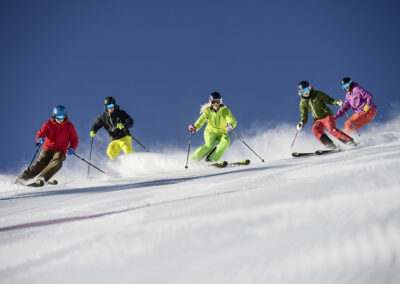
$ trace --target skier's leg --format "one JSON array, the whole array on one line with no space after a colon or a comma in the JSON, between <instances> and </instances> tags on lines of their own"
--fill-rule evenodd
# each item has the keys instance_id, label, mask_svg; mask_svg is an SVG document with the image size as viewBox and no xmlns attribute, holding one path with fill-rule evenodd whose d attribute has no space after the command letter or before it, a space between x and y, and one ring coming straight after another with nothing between
<instances>
[{"instance_id":1,"label":"skier's leg","mask_svg":"<svg viewBox=\"0 0 400 284\"><path fill-rule=\"evenodd\" d=\"M217 139L217 140L219 143L216 148L214 152L210 155L209 159L214 161L218 161L222 156L229 146L231 139L230 141L230 136L227 134L220 134L220 135Z\"/></svg>"},{"instance_id":2,"label":"skier's leg","mask_svg":"<svg viewBox=\"0 0 400 284\"><path fill-rule=\"evenodd\" d=\"M351 122L352 122L357 130L359 129L372 120L376 115L376 109L371 109L366 112L359 113L354 114L350 119L352 121L346 121L345 126L344 132L349 133L355 130L353 128L351 125ZM349 127L349 123L350 125L352 127ZM348 129L351 131L346 131Z\"/></svg>"},{"instance_id":3,"label":"skier's leg","mask_svg":"<svg viewBox=\"0 0 400 284\"><path fill-rule=\"evenodd\" d=\"M340 140L341 142L346 143L353 141L353 138L352 138L340 130L336 128L336 120L335 120L333 115L330 115L322 120L328 132L336 138Z\"/></svg>"},{"instance_id":4,"label":"skier's leg","mask_svg":"<svg viewBox=\"0 0 400 284\"><path fill-rule=\"evenodd\" d=\"M132 137L130 136L126 136L121 139L118 140L121 141L121 144L120 144L124 153L127 154L136 153L132 148Z\"/></svg>"},{"instance_id":5,"label":"skier's leg","mask_svg":"<svg viewBox=\"0 0 400 284\"><path fill-rule=\"evenodd\" d=\"M325 127L323 119L322 119L314 122L312 129L312 131L315 136L325 147L330 148L336 148L335 144L333 142L324 132Z\"/></svg>"},{"instance_id":6,"label":"skier's leg","mask_svg":"<svg viewBox=\"0 0 400 284\"><path fill-rule=\"evenodd\" d=\"M55 151L55 152L50 162L42 172L40 173L39 178L43 177L46 182L50 180L52 176L53 176L62 168L63 162L66 158L66 156L64 152L60 151Z\"/></svg>"},{"instance_id":7,"label":"skier's leg","mask_svg":"<svg viewBox=\"0 0 400 284\"><path fill-rule=\"evenodd\" d=\"M318 121L315 121L312 127L312 132L317 139L320 140L320 138L323 134L324 136L324 129L325 129L324 125L321 120L316 120Z\"/></svg>"},{"instance_id":8,"label":"skier's leg","mask_svg":"<svg viewBox=\"0 0 400 284\"><path fill-rule=\"evenodd\" d=\"M353 123L356 118L357 118L357 114L354 114L345 122L343 132L347 134L349 134L355 131L354 126L353 128Z\"/></svg>"},{"instance_id":9,"label":"skier's leg","mask_svg":"<svg viewBox=\"0 0 400 284\"><path fill-rule=\"evenodd\" d=\"M204 132L204 136L205 144L197 149L190 157L190 159L198 160L199 161L203 159L212 149L214 145L217 135L216 133L208 132Z\"/></svg>"},{"instance_id":10,"label":"skier's leg","mask_svg":"<svg viewBox=\"0 0 400 284\"><path fill-rule=\"evenodd\" d=\"M17 179L18 180L26 180L31 179L38 175L48 164L51 160L53 156L53 150L46 149L42 149L40 153L38 158L34 164L26 169Z\"/></svg>"},{"instance_id":11,"label":"skier's leg","mask_svg":"<svg viewBox=\"0 0 400 284\"><path fill-rule=\"evenodd\" d=\"M118 141L119 140L115 140L111 141L107 149L107 154L110 158L111 160L119 156L119 153L121 149L121 147Z\"/></svg>"}]
</instances>

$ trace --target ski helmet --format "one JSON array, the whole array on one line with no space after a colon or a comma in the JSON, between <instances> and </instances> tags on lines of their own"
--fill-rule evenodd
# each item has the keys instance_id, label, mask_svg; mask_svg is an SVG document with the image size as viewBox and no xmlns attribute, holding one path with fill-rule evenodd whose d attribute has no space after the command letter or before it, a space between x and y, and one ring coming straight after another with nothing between
<instances>
[{"instance_id":1,"label":"ski helmet","mask_svg":"<svg viewBox=\"0 0 400 284\"><path fill-rule=\"evenodd\" d=\"M347 77L346 77L342 79L341 82L342 88L345 89L349 87L351 87L352 83L352 82L351 78Z\"/></svg>"},{"instance_id":2,"label":"ski helmet","mask_svg":"<svg viewBox=\"0 0 400 284\"><path fill-rule=\"evenodd\" d=\"M298 90L300 91L306 89L306 88L310 88L310 85L308 81L303 81L299 82L298 86Z\"/></svg>"},{"instance_id":3,"label":"ski helmet","mask_svg":"<svg viewBox=\"0 0 400 284\"><path fill-rule=\"evenodd\" d=\"M222 98L220 93L218 92L212 92L209 97L209 101L212 102L214 100L221 100L222 102Z\"/></svg>"},{"instance_id":4,"label":"ski helmet","mask_svg":"<svg viewBox=\"0 0 400 284\"><path fill-rule=\"evenodd\" d=\"M67 111L65 107L61 105L59 105L53 108L53 116L56 118L61 119L65 119L65 117L67 113Z\"/></svg>"},{"instance_id":5,"label":"ski helmet","mask_svg":"<svg viewBox=\"0 0 400 284\"><path fill-rule=\"evenodd\" d=\"M115 107L116 103L115 99L112 97L106 97L104 101L104 105L106 110L108 105L109 108L114 107ZM114 106L111 106L112 105Z\"/></svg>"}]
</instances>

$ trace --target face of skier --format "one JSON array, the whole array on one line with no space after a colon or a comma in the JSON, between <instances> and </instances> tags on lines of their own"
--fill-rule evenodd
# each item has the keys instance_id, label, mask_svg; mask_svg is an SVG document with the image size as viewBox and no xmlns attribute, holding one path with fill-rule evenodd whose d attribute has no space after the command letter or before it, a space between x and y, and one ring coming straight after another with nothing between
<instances>
[{"instance_id":1,"label":"face of skier","mask_svg":"<svg viewBox=\"0 0 400 284\"><path fill-rule=\"evenodd\" d=\"M218 110L219 109L221 104L221 100L215 100L211 101L212 106L214 110Z\"/></svg>"},{"instance_id":2,"label":"face of skier","mask_svg":"<svg viewBox=\"0 0 400 284\"><path fill-rule=\"evenodd\" d=\"M110 104L106 105L106 108L109 113L112 113L114 111L115 105L113 104Z\"/></svg>"},{"instance_id":3,"label":"face of skier","mask_svg":"<svg viewBox=\"0 0 400 284\"><path fill-rule=\"evenodd\" d=\"M305 98L309 97L311 89L309 88L311 87L307 87L307 88L300 90L299 92L302 97L307 97Z\"/></svg>"},{"instance_id":4,"label":"face of skier","mask_svg":"<svg viewBox=\"0 0 400 284\"><path fill-rule=\"evenodd\" d=\"M55 120L57 124L61 124L65 119L65 115L56 115L55 118Z\"/></svg>"}]
</instances>

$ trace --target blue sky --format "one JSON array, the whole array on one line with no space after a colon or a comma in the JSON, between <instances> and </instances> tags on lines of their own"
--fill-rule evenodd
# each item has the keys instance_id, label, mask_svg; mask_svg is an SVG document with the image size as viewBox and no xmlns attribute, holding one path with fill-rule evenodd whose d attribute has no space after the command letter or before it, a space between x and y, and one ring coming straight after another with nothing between
<instances>
[{"instance_id":1,"label":"blue sky","mask_svg":"<svg viewBox=\"0 0 400 284\"><path fill-rule=\"evenodd\" d=\"M322 90L335 98L344 98L339 82L342 77L349 76L373 93L378 107L376 122L388 120L389 114L399 109L398 79L400 62L399 1L286 1L174 1L84 1L0 1L0 85L2 130L0 171L20 170L32 157L34 150L34 138L39 128L50 116L54 106L60 104L67 107L70 119L77 129L81 145L87 148L90 141L89 133L92 122L104 110L103 101L106 96L114 96L118 104L135 119L133 135L149 148L165 144L185 149L188 137L187 125L198 118L200 104L206 102L210 91L220 91L225 103L232 111L238 121L237 133L244 133L254 125L276 126L282 123L292 123L294 128L299 120L297 82L308 79L316 89ZM343 117L337 124L342 128L344 121ZM202 138L196 137L201 144Z\"/></svg>"}]
</instances>

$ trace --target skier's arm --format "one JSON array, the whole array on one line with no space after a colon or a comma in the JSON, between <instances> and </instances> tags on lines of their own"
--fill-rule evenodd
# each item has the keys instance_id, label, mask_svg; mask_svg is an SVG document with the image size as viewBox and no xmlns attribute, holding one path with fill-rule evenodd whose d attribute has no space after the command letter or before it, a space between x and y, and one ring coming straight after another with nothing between
<instances>
[{"instance_id":1,"label":"skier's arm","mask_svg":"<svg viewBox=\"0 0 400 284\"><path fill-rule=\"evenodd\" d=\"M226 119L228 124L232 125L232 128L235 128L237 124L237 122L230 110L227 107L226 112Z\"/></svg>"},{"instance_id":2,"label":"skier's arm","mask_svg":"<svg viewBox=\"0 0 400 284\"><path fill-rule=\"evenodd\" d=\"M79 139L76 131L74 126L72 125L69 137L70 143L70 147L68 148L73 148L74 150L75 152L77 148L79 143Z\"/></svg>"},{"instance_id":3,"label":"skier's arm","mask_svg":"<svg viewBox=\"0 0 400 284\"><path fill-rule=\"evenodd\" d=\"M36 136L35 141L36 143L38 139L42 137L43 138L45 138L47 135L49 130L48 125L48 123L50 122L46 121L39 130Z\"/></svg>"},{"instance_id":4,"label":"skier's arm","mask_svg":"<svg viewBox=\"0 0 400 284\"><path fill-rule=\"evenodd\" d=\"M92 132L93 130L96 134L97 132L100 128L104 126L103 118L103 114L101 114L95 121L92 125L91 130Z\"/></svg>"},{"instance_id":5,"label":"skier's arm","mask_svg":"<svg viewBox=\"0 0 400 284\"><path fill-rule=\"evenodd\" d=\"M128 115L125 111L121 111L122 116L121 117L121 118L123 122L122 122L126 129L127 128L132 128L134 124L134 121L129 114Z\"/></svg>"},{"instance_id":6,"label":"skier's arm","mask_svg":"<svg viewBox=\"0 0 400 284\"><path fill-rule=\"evenodd\" d=\"M339 108L335 116L335 119L337 119L341 117L349 110L351 106L349 101L346 96L345 100L342 106L342 107Z\"/></svg>"},{"instance_id":7,"label":"skier's arm","mask_svg":"<svg viewBox=\"0 0 400 284\"><path fill-rule=\"evenodd\" d=\"M359 92L361 97L366 101L366 105L367 105L371 106L373 103L373 98L372 94L365 90L366 89L360 88L359 87Z\"/></svg>"},{"instance_id":8,"label":"skier's arm","mask_svg":"<svg viewBox=\"0 0 400 284\"><path fill-rule=\"evenodd\" d=\"M206 115L206 110L198 119L195 123L194 126L196 127L197 131L201 129L201 128L208 119Z\"/></svg>"},{"instance_id":9,"label":"skier's arm","mask_svg":"<svg viewBox=\"0 0 400 284\"><path fill-rule=\"evenodd\" d=\"M331 97L325 93L320 91L319 92L319 96L324 102L329 104L332 105L336 105L336 100Z\"/></svg>"},{"instance_id":10,"label":"skier's arm","mask_svg":"<svg viewBox=\"0 0 400 284\"><path fill-rule=\"evenodd\" d=\"M303 124L304 126L307 123L308 119L308 110L306 106L305 107L305 103L301 102L300 103L299 108L301 117L301 121Z\"/></svg>"}]
</instances>

